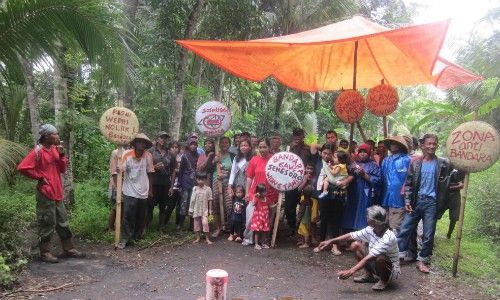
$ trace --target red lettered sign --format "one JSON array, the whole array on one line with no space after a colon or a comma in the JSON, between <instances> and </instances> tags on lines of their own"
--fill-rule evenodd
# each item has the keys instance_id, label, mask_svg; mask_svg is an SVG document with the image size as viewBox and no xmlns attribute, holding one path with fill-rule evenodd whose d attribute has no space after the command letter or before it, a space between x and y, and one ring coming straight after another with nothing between
<instances>
[{"instance_id":1,"label":"red lettered sign","mask_svg":"<svg viewBox=\"0 0 500 300\"><path fill-rule=\"evenodd\" d=\"M209 101L200 106L196 112L196 124L198 128L205 136L210 137L215 137L222 136L230 128L231 124L231 113L228 107L225 106L222 102L216 101Z\"/></svg>"},{"instance_id":2,"label":"red lettered sign","mask_svg":"<svg viewBox=\"0 0 500 300\"><path fill-rule=\"evenodd\" d=\"M273 155L266 164L265 172L268 183L273 187L280 191L288 191L297 188L302 182L304 177L305 167L303 162L299 156L291 152L280 152Z\"/></svg>"},{"instance_id":3,"label":"red lettered sign","mask_svg":"<svg viewBox=\"0 0 500 300\"><path fill-rule=\"evenodd\" d=\"M462 124L452 131L447 141L447 154L453 166L460 170L468 172L478 172L487 169L497 161L500 151L500 146L499 135L495 128L487 123L479 121L470 121Z\"/></svg>"},{"instance_id":4,"label":"red lettered sign","mask_svg":"<svg viewBox=\"0 0 500 300\"><path fill-rule=\"evenodd\" d=\"M346 123L354 123L358 121L363 117L365 110L365 101L362 95L358 91L352 90L345 90L338 96L335 102L334 107L335 112L339 119Z\"/></svg>"},{"instance_id":5,"label":"red lettered sign","mask_svg":"<svg viewBox=\"0 0 500 300\"><path fill-rule=\"evenodd\" d=\"M386 116L390 114L396 110L398 105L399 99L397 92L395 88L389 85L385 84L382 84L370 89L368 93L367 100L367 107L370 112L375 115L381 117Z\"/></svg>"}]
</instances>

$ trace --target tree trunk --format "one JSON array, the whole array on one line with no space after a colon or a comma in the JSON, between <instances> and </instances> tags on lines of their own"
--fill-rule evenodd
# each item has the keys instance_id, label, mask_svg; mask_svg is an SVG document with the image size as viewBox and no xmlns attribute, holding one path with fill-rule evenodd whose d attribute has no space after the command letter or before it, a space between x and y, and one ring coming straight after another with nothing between
<instances>
[{"instance_id":1,"label":"tree trunk","mask_svg":"<svg viewBox=\"0 0 500 300\"><path fill-rule=\"evenodd\" d=\"M66 154L69 162L67 170L63 175L64 202L72 206L74 203L74 181L72 169L73 169L73 154L72 156L74 141L73 131L66 115L69 110L68 93L68 82L69 72L66 66L62 62L60 66L58 63L54 63L54 99L55 121L55 125L59 132L60 138L66 151Z\"/></svg>"},{"instance_id":2,"label":"tree trunk","mask_svg":"<svg viewBox=\"0 0 500 300\"><path fill-rule=\"evenodd\" d=\"M223 89L224 85L225 75L226 73L222 70L220 70L219 75L219 77L214 87L214 100L218 101L222 101Z\"/></svg>"},{"instance_id":3,"label":"tree trunk","mask_svg":"<svg viewBox=\"0 0 500 300\"><path fill-rule=\"evenodd\" d=\"M25 81L27 93L26 95L27 99L27 104L30 118L32 137L34 144L36 144L38 139L38 132L40 125L39 115L38 108L38 99L34 89L33 66L31 62L24 59L20 58L23 65L23 73Z\"/></svg>"},{"instance_id":4,"label":"tree trunk","mask_svg":"<svg viewBox=\"0 0 500 300\"><path fill-rule=\"evenodd\" d=\"M318 110L319 108L319 103L320 97L319 92L315 92L314 97L314 111Z\"/></svg>"},{"instance_id":5,"label":"tree trunk","mask_svg":"<svg viewBox=\"0 0 500 300\"><path fill-rule=\"evenodd\" d=\"M274 118L274 129L279 129L280 125L279 121L281 112L281 109L286 90L286 87L280 84L278 86L278 90L276 98L276 102Z\"/></svg>"},{"instance_id":6,"label":"tree trunk","mask_svg":"<svg viewBox=\"0 0 500 300\"><path fill-rule=\"evenodd\" d=\"M180 127L182 119L184 89L187 66L188 55L186 49L180 48L179 62L175 76L175 94L172 103L172 114L170 130L170 134L174 140L178 140L180 133ZM193 35L199 14L204 4L204 0L197 0L188 19L187 25L184 36L184 39L191 39Z\"/></svg>"},{"instance_id":7,"label":"tree trunk","mask_svg":"<svg viewBox=\"0 0 500 300\"><path fill-rule=\"evenodd\" d=\"M123 105L128 108L133 109L134 105L134 88L133 83L130 78L127 77L127 72L125 72L123 83L122 87L119 93L121 98L123 101ZM128 31L134 32L135 19L138 7L138 0L123 0L123 7L124 13L128 20L125 26ZM134 49L134 45L132 41L128 38L124 40L130 49ZM124 61L125 64L124 69L127 70L132 63L128 57Z\"/></svg>"}]
</instances>

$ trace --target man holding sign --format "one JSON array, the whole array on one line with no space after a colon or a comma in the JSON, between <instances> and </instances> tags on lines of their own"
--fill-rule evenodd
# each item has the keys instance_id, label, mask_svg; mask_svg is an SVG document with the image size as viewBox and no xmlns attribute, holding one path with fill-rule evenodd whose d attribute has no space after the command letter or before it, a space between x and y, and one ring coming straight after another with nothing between
<instances>
[{"instance_id":1,"label":"man holding sign","mask_svg":"<svg viewBox=\"0 0 500 300\"><path fill-rule=\"evenodd\" d=\"M142 230L146 209L147 199L153 197L152 182L152 176L155 170L151 153L145 150L152 147L152 143L148 137L142 133L138 133L131 143L132 149L127 151L123 154L122 165L120 166L125 174L124 178L122 195L123 203L123 225L121 229L121 240L116 247L119 249L124 249L126 245L133 241L141 238L143 234Z\"/></svg>"}]
</instances>

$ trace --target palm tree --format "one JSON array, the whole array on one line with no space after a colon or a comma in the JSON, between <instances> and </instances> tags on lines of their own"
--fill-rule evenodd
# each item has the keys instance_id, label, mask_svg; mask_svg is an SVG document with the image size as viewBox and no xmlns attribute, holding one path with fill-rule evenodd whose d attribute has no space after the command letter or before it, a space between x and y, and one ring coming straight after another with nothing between
<instances>
[{"instance_id":1,"label":"palm tree","mask_svg":"<svg viewBox=\"0 0 500 300\"><path fill-rule=\"evenodd\" d=\"M101 68L103 73L117 86L121 85L127 73L125 61L131 57L129 49L125 41L131 41L133 37L120 27L126 23L118 9L116 14L106 6L106 1L94 0L8 0L0 8L0 80L5 81L10 85L14 82L27 81L28 95L31 96L29 77L27 73L32 60L38 63L50 62L49 56L55 62L54 67L66 69L65 52L70 51L83 53L91 67ZM57 91L62 91L54 97L55 104L62 103L61 99L67 99L67 89L58 89L67 82L68 72L62 72L57 85ZM31 113L32 124L37 124L38 120L32 120L37 117ZM29 103L30 111L35 107L36 103ZM5 95L4 91L0 89L0 96ZM69 149L73 148L72 144L65 146ZM33 97L27 97L29 101L33 101ZM64 123L62 127L71 129ZM36 130L36 126L32 126L32 131ZM56 118L60 112L56 110ZM72 173L67 176L72 179ZM7 165L0 165L1 169ZM69 139L65 141L71 143Z\"/></svg>"},{"instance_id":2,"label":"palm tree","mask_svg":"<svg viewBox=\"0 0 500 300\"><path fill-rule=\"evenodd\" d=\"M82 51L88 59L90 65L101 67L114 83L120 84L123 79L124 72L122 63L128 48L123 39L129 35L116 25L113 21L120 18L121 14L113 14L105 5L104 1L94 0L8 0L0 9L0 74L6 79L22 79L22 63L19 58L44 60L48 62L47 55L57 60L59 51L61 45L67 49L73 49Z\"/></svg>"}]
</instances>

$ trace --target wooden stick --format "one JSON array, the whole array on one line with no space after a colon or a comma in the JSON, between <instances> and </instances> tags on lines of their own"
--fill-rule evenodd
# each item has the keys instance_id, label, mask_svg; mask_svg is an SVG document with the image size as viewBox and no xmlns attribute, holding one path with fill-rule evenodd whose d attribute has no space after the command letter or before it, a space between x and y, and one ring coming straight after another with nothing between
<instances>
[{"instance_id":1,"label":"wooden stick","mask_svg":"<svg viewBox=\"0 0 500 300\"><path fill-rule=\"evenodd\" d=\"M353 140L354 134L354 123L350 124L351 127L350 128L349 143L349 147L350 145L350 144Z\"/></svg>"},{"instance_id":2,"label":"wooden stick","mask_svg":"<svg viewBox=\"0 0 500 300\"><path fill-rule=\"evenodd\" d=\"M457 277L458 264L460 253L460 248L462 236L462 232L464 220L464 214L467 195L468 190L469 178L469 173L467 172L464 179L464 186L461 195L460 211L457 230L455 244L455 251L453 259L453 266L452 271L453 277Z\"/></svg>"},{"instance_id":3,"label":"wooden stick","mask_svg":"<svg viewBox=\"0 0 500 300\"><path fill-rule=\"evenodd\" d=\"M387 119L387 117L385 116L383 116L383 131L384 139L387 138L388 134Z\"/></svg>"},{"instance_id":4,"label":"wooden stick","mask_svg":"<svg viewBox=\"0 0 500 300\"><path fill-rule=\"evenodd\" d=\"M280 216L281 206L284 199L284 192L280 191L277 205L276 210L276 215L275 217L273 230L271 243L271 247L275 248L275 245L277 234Z\"/></svg>"},{"instance_id":5,"label":"wooden stick","mask_svg":"<svg viewBox=\"0 0 500 300\"><path fill-rule=\"evenodd\" d=\"M220 215L219 219L220 221L221 229L225 229L225 223L224 206L224 202L222 181L217 178L216 177L217 182L217 186L219 194L219 211ZM219 161L216 166L217 168L217 173L219 177L222 172L221 163L222 157L220 157ZM220 152L219 150L219 146L220 138L217 138L217 140L215 150L215 155Z\"/></svg>"},{"instance_id":6,"label":"wooden stick","mask_svg":"<svg viewBox=\"0 0 500 300\"><path fill-rule=\"evenodd\" d=\"M159 242L165 239L167 237L163 236L159 238L153 242L148 245L145 246L137 250L137 251L141 251L151 247L158 243Z\"/></svg>"},{"instance_id":7,"label":"wooden stick","mask_svg":"<svg viewBox=\"0 0 500 300\"><path fill-rule=\"evenodd\" d=\"M273 231L271 241L271 247L275 247L279 222L281 210L282 203L286 194L282 191L280 191L279 194L278 201L276 209L276 213L274 223ZM290 145L286 145L286 151L289 152L290 150Z\"/></svg>"},{"instance_id":8,"label":"wooden stick","mask_svg":"<svg viewBox=\"0 0 500 300\"><path fill-rule=\"evenodd\" d=\"M24 290L18 290L1 295L4 297L17 293L42 293L54 291L61 289L68 286L73 285L73 283L71 282L62 285L58 287L51 288L45 289Z\"/></svg>"},{"instance_id":9,"label":"wooden stick","mask_svg":"<svg viewBox=\"0 0 500 300\"><path fill-rule=\"evenodd\" d=\"M357 122L356 123L357 127L363 140L363 142L366 142L367 139L365 134L361 126L359 121Z\"/></svg>"},{"instance_id":10,"label":"wooden stick","mask_svg":"<svg viewBox=\"0 0 500 300\"><path fill-rule=\"evenodd\" d=\"M117 155L118 157L118 169L117 180L115 206L116 204L115 211L115 236L114 245L116 250L120 241L121 227L121 220L122 196L123 174L122 162L123 151L123 147L119 146Z\"/></svg>"}]
</instances>

